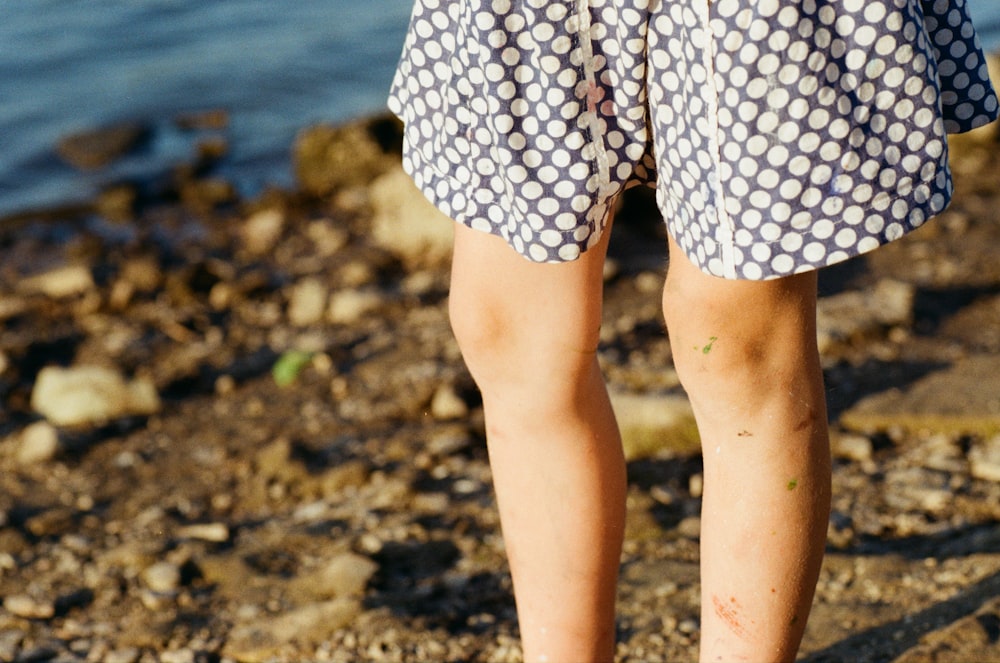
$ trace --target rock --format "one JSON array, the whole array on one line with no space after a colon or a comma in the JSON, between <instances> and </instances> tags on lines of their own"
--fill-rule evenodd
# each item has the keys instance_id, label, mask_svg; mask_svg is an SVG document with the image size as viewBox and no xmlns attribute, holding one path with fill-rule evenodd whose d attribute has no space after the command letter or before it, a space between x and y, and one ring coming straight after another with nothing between
<instances>
[{"instance_id":1,"label":"rock","mask_svg":"<svg viewBox=\"0 0 1000 663\"><path fill-rule=\"evenodd\" d=\"M241 233L241 237L244 247L251 253L255 255L262 255L273 250L283 232L286 221L284 212L277 209L264 209L253 214L244 222Z\"/></svg>"},{"instance_id":2,"label":"rock","mask_svg":"<svg viewBox=\"0 0 1000 663\"><path fill-rule=\"evenodd\" d=\"M997 636L1000 626L1000 600L995 598L986 602L973 614L962 618L921 638L921 642L894 659L893 663L969 663L975 661L1000 661L1000 641Z\"/></svg>"},{"instance_id":3,"label":"rock","mask_svg":"<svg viewBox=\"0 0 1000 663\"><path fill-rule=\"evenodd\" d=\"M40 421L29 425L21 432L16 457L19 464L30 465L47 462L53 459L60 449L60 444L58 432L52 425L45 421Z\"/></svg>"},{"instance_id":4,"label":"rock","mask_svg":"<svg viewBox=\"0 0 1000 663\"><path fill-rule=\"evenodd\" d=\"M179 649L166 651L159 654L159 659L160 663L196 663L196 654L191 648L183 648Z\"/></svg>"},{"instance_id":5,"label":"rock","mask_svg":"<svg viewBox=\"0 0 1000 663\"><path fill-rule=\"evenodd\" d=\"M331 296L326 315L327 320L332 323L347 325L354 324L379 307L382 303L383 298L381 294L372 289L358 290L349 289L336 292Z\"/></svg>"},{"instance_id":6,"label":"rock","mask_svg":"<svg viewBox=\"0 0 1000 663\"><path fill-rule=\"evenodd\" d=\"M54 298L64 298L82 294L95 290L95 284L89 268L79 265L72 265L59 268L40 274L23 279L18 285L21 290L28 293L37 293Z\"/></svg>"},{"instance_id":7,"label":"rock","mask_svg":"<svg viewBox=\"0 0 1000 663\"><path fill-rule=\"evenodd\" d=\"M700 538L701 528L701 519L697 516L687 516L677 526L677 530L680 535L689 539L696 540Z\"/></svg>"},{"instance_id":8,"label":"rock","mask_svg":"<svg viewBox=\"0 0 1000 663\"><path fill-rule=\"evenodd\" d=\"M832 452L835 457L848 459L857 462L866 462L871 460L873 455L873 445L871 441L867 436L847 433L832 436L831 442Z\"/></svg>"},{"instance_id":9,"label":"rock","mask_svg":"<svg viewBox=\"0 0 1000 663\"><path fill-rule=\"evenodd\" d=\"M31 396L31 406L47 418L50 423L57 426L72 426L90 424L102 424L125 416L150 415L159 411L161 406L160 400L152 381L146 378L140 378L127 382L118 372L102 367L90 366L63 368L50 366L42 369L38 374Z\"/></svg>"},{"instance_id":10,"label":"rock","mask_svg":"<svg viewBox=\"0 0 1000 663\"><path fill-rule=\"evenodd\" d=\"M147 293L155 291L163 282L163 274L156 258L152 256L141 256L128 259L123 265L120 273L119 278L129 283L135 291Z\"/></svg>"},{"instance_id":11,"label":"rock","mask_svg":"<svg viewBox=\"0 0 1000 663\"><path fill-rule=\"evenodd\" d=\"M25 633L20 630L5 630L0 633L0 661L16 661L21 645L25 638Z\"/></svg>"},{"instance_id":12,"label":"rock","mask_svg":"<svg viewBox=\"0 0 1000 663\"><path fill-rule=\"evenodd\" d=\"M377 563L366 557L351 553L344 553L334 558L318 570L296 580L295 587L298 592L314 599L330 599L340 597L362 596L369 581L379 568Z\"/></svg>"},{"instance_id":13,"label":"rock","mask_svg":"<svg viewBox=\"0 0 1000 663\"><path fill-rule=\"evenodd\" d=\"M328 219L320 219L310 223L307 232L309 239L313 242L316 253L320 256L325 258L331 256L339 251L348 244L350 237L347 231L334 226L333 222Z\"/></svg>"},{"instance_id":14,"label":"rock","mask_svg":"<svg viewBox=\"0 0 1000 663\"><path fill-rule=\"evenodd\" d=\"M181 538L192 539L219 543L228 541L230 537L230 532L228 526L223 523L206 523L200 524L189 525L178 529L177 536Z\"/></svg>"},{"instance_id":15,"label":"rock","mask_svg":"<svg viewBox=\"0 0 1000 663\"><path fill-rule=\"evenodd\" d=\"M977 442L970 448L968 456L970 465L970 473L975 478L988 481L1000 482L1000 435L996 435L988 439Z\"/></svg>"},{"instance_id":16,"label":"rock","mask_svg":"<svg viewBox=\"0 0 1000 663\"><path fill-rule=\"evenodd\" d=\"M165 561L161 561L154 564L143 571L141 577L146 586L152 591L166 594L174 592L180 588L182 579L181 569L175 564Z\"/></svg>"},{"instance_id":17,"label":"rock","mask_svg":"<svg viewBox=\"0 0 1000 663\"><path fill-rule=\"evenodd\" d=\"M432 398L430 406L432 416L438 420L449 420L465 418L468 414L469 410L467 405L463 399L457 394L453 385L447 384L439 386Z\"/></svg>"},{"instance_id":18,"label":"rock","mask_svg":"<svg viewBox=\"0 0 1000 663\"><path fill-rule=\"evenodd\" d=\"M883 329L895 326L909 325L912 320L915 289L911 284L890 279L883 279L873 288L863 291L849 291L819 299L817 306L817 335L820 353L826 353L838 344L847 343Z\"/></svg>"},{"instance_id":19,"label":"rock","mask_svg":"<svg viewBox=\"0 0 1000 663\"><path fill-rule=\"evenodd\" d=\"M328 640L335 631L352 623L361 612L361 605L356 599L339 598L334 600L307 605L283 614L266 618L258 616L233 628L222 651L223 656L244 663L263 663L276 657L284 645L293 641L300 647L317 645Z\"/></svg>"},{"instance_id":20,"label":"rock","mask_svg":"<svg viewBox=\"0 0 1000 663\"><path fill-rule=\"evenodd\" d=\"M327 285L320 278L309 277L302 279L293 286L289 299L288 316L291 323L296 326L308 326L320 322L326 311L329 294Z\"/></svg>"},{"instance_id":21,"label":"rock","mask_svg":"<svg viewBox=\"0 0 1000 663\"><path fill-rule=\"evenodd\" d=\"M931 373L902 389L893 389L864 398L840 416L840 425L846 429L866 434L896 430L915 432L922 431L952 435L993 435L1000 431L1000 356L986 355L973 355L956 362L953 366Z\"/></svg>"},{"instance_id":22,"label":"rock","mask_svg":"<svg viewBox=\"0 0 1000 663\"><path fill-rule=\"evenodd\" d=\"M323 495L328 496L336 495L347 488L360 487L366 484L369 479L371 471L367 462L360 460L351 460L340 464L326 471L320 479L321 491Z\"/></svg>"},{"instance_id":23,"label":"rock","mask_svg":"<svg viewBox=\"0 0 1000 663\"><path fill-rule=\"evenodd\" d=\"M626 458L632 460L664 453L675 455L697 454L700 448L699 437L690 404L685 397L672 395L640 394L611 392L611 401L621 432Z\"/></svg>"},{"instance_id":24,"label":"rock","mask_svg":"<svg viewBox=\"0 0 1000 663\"><path fill-rule=\"evenodd\" d=\"M0 377L4 374L10 366L10 361L6 353L0 350Z\"/></svg>"},{"instance_id":25,"label":"rock","mask_svg":"<svg viewBox=\"0 0 1000 663\"><path fill-rule=\"evenodd\" d=\"M179 128L185 130L219 130L226 129L229 125L230 117L229 113L226 109L218 108L181 113L174 117L174 124Z\"/></svg>"},{"instance_id":26,"label":"rock","mask_svg":"<svg viewBox=\"0 0 1000 663\"><path fill-rule=\"evenodd\" d=\"M57 152L61 158L71 165L82 170L90 170L103 167L124 156L147 141L152 133L150 126L128 122L87 130L67 135L60 139L56 147Z\"/></svg>"},{"instance_id":27,"label":"rock","mask_svg":"<svg viewBox=\"0 0 1000 663\"><path fill-rule=\"evenodd\" d=\"M301 188L312 196L326 197L338 190L354 186L366 186L393 165L398 163L402 137L401 123L394 117L386 115L340 126L320 125L307 128L297 135L293 148L293 165L295 174Z\"/></svg>"},{"instance_id":28,"label":"rock","mask_svg":"<svg viewBox=\"0 0 1000 663\"><path fill-rule=\"evenodd\" d=\"M5 597L3 604L4 608L13 615L27 619L34 619L43 620L52 618L55 613L54 603L50 601L38 600L23 594L15 594Z\"/></svg>"},{"instance_id":29,"label":"rock","mask_svg":"<svg viewBox=\"0 0 1000 663\"><path fill-rule=\"evenodd\" d=\"M110 185L102 189L96 199L96 208L98 213L105 218L114 222L126 222L132 220L135 215L136 202L140 193L134 185L123 183Z\"/></svg>"},{"instance_id":30,"label":"rock","mask_svg":"<svg viewBox=\"0 0 1000 663\"><path fill-rule=\"evenodd\" d=\"M107 653L104 659L104 663L136 663L139 659L141 655L141 651L135 647L127 647L115 650Z\"/></svg>"},{"instance_id":31,"label":"rock","mask_svg":"<svg viewBox=\"0 0 1000 663\"><path fill-rule=\"evenodd\" d=\"M432 205L416 187L408 175L404 173L401 167L395 167L372 183L370 189L373 212L372 225L372 238L375 243L397 255L411 267L442 264L450 257L454 234L454 222Z\"/></svg>"}]
</instances>

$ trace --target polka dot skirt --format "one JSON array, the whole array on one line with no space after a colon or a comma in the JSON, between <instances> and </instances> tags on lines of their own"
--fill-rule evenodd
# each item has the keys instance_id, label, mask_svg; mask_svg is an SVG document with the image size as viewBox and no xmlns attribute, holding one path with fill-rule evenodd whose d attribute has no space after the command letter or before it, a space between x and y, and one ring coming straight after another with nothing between
<instances>
[{"instance_id":1,"label":"polka dot skirt","mask_svg":"<svg viewBox=\"0 0 1000 663\"><path fill-rule=\"evenodd\" d=\"M964 0L417 0L388 104L405 122L404 166L421 190L445 213L466 226L503 237L517 252L536 262L570 262L598 240L618 193L633 185L653 186L669 231L693 262L714 276L761 280L830 265L902 236L945 208L952 193L945 134L966 131L996 119L998 103Z\"/></svg>"}]
</instances>

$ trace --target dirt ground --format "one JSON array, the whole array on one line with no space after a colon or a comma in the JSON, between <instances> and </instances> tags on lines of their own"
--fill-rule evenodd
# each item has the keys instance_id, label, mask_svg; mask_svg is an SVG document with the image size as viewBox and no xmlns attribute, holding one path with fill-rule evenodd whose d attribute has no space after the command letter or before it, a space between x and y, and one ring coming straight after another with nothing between
<instances>
[{"instance_id":1,"label":"dirt ground","mask_svg":"<svg viewBox=\"0 0 1000 663\"><path fill-rule=\"evenodd\" d=\"M327 182L241 201L203 167L158 188L109 188L97 207L20 216L0 228L0 661L205 662L238 661L517 661L517 629L484 444L481 406L446 321L448 264L434 235L402 246L379 241L378 223L403 223L379 203L394 175L392 145L368 125L349 132L351 153L375 143L372 171L351 182ZM957 196L946 214L896 244L823 272L820 329L834 438L834 500L828 551L800 661L1000 662L1000 176L1000 148L990 141L965 143L954 157ZM695 661L698 642L698 544L702 464L689 438L664 434L644 414L625 408L621 423L646 442L630 447L628 521L619 606L619 661ZM622 213L613 241L600 357L613 391L686 418L657 304L665 263L662 228L643 199L634 199ZM109 411L80 410L41 388L43 368L105 368L126 386Z\"/></svg>"}]
</instances>

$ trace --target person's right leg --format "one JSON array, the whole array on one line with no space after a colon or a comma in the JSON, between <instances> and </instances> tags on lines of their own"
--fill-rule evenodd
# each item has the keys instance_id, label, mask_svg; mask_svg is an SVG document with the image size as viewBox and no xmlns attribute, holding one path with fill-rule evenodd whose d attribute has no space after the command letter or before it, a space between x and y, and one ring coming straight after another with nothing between
<instances>
[{"instance_id":1,"label":"person's right leg","mask_svg":"<svg viewBox=\"0 0 1000 663\"><path fill-rule=\"evenodd\" d=\"M625 467L619 434L597 361L607 229L602 243L568 264L536 264L518 255L500 239L459 225L456 229L449 308L453 328L465 360L483 395L489 454L507 553L512 573L525 661L581 663L613 660L615 644L615 594L624 527Z\"/></svg>"}]
</instances>

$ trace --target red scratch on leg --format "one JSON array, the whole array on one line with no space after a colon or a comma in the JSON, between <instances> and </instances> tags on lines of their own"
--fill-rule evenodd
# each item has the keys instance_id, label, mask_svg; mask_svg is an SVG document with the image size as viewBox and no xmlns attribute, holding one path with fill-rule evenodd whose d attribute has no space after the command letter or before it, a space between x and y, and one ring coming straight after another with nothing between
<instances>
[{"instance_id":1,"label":"red scratch on leg","mask_svg":"<svg viewBox=\"0 0 1000 663\"><path fill-rule=\"evenodd\" d=\"M741 608L735 597L731 597L728 604L717 596L713 595L712 600L714 611L717 617L739 638L745 640L749 639L749 632L742 622Z\"/></svg>"}]
</instances>

